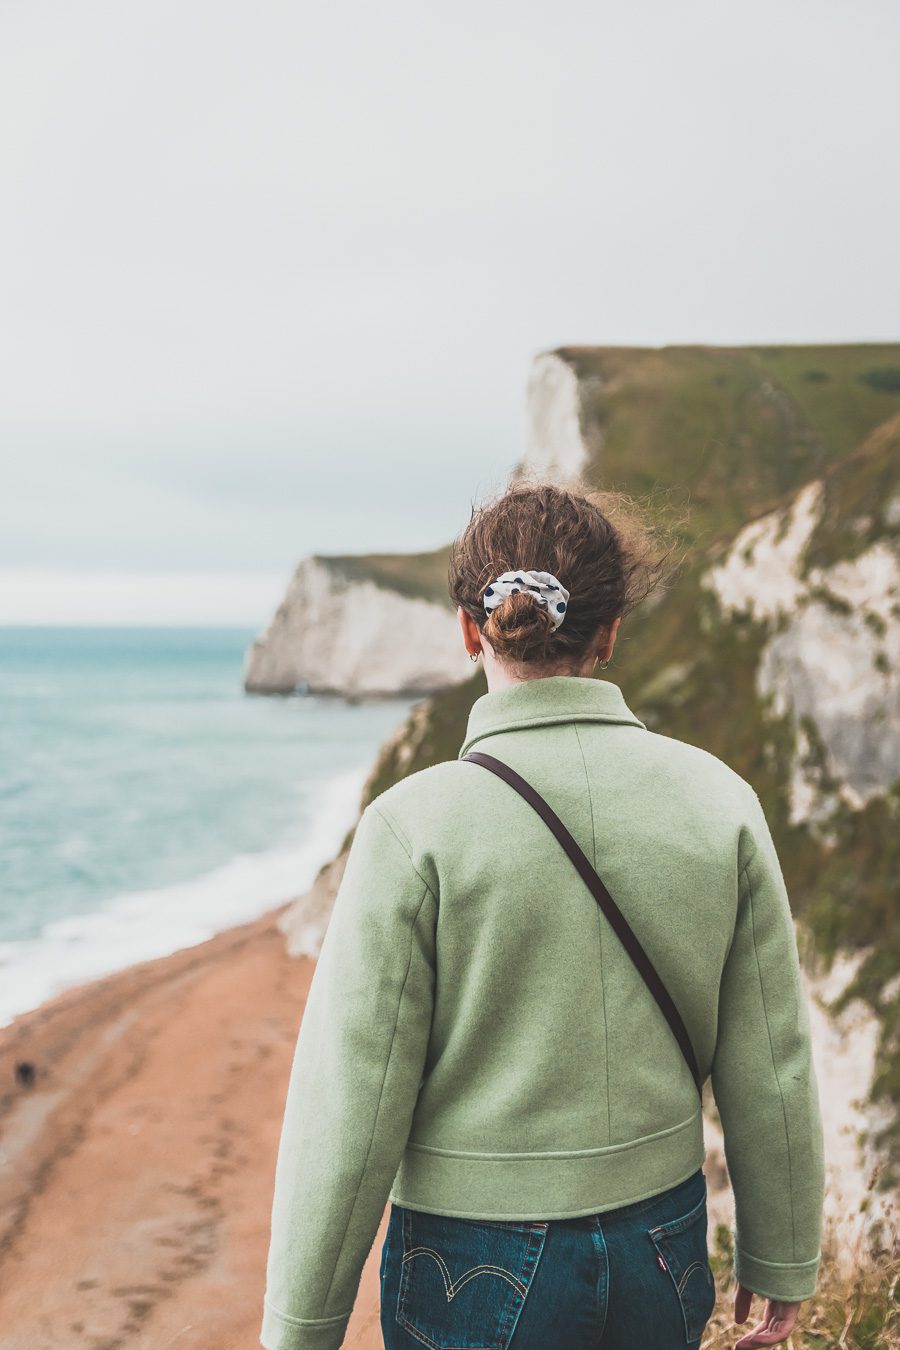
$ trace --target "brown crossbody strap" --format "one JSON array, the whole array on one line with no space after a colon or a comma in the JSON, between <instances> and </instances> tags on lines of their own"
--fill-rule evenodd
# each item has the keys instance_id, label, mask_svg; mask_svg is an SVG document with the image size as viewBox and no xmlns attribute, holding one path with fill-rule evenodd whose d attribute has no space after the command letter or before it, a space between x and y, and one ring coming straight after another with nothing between
<instances>
[{"instance_id":1,"label":"brown crossbody strap","mask_svg":"<svg viewBox=\"0 0 900 1350\"><path fill-rule=\"evenodd\" d=\"M638 939L593 866L563 822L538 792L510 766L493 756L479 751L470 751L461 758L489 769L516 789L544 820L566 852L616 933L667 1020L691 1072L701 1098L703 1083L688 1031L675 1004Z\"/></svg>"}]
</instances>

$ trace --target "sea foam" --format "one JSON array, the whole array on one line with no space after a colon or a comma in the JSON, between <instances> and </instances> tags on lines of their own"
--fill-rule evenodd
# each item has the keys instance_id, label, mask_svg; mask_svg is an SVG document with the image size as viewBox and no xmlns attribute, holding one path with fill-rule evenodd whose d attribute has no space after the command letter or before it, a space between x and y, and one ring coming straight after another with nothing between
<instances>
[{"instance_id":1,"label":"sea foam","mask_svg":"<svg viewBox=\"0 0 900 1350\"><path fill-rule=\"evenodd\" d=\"M321 866L333 857L358 814L361 795L369 765L337 775L324 785L300 842L254 854L241 854L202 876L162 888L121 894L96 911L48 922L36 938L0 944L0 1026L7 1025L15 1016L32 1009L63 990L141 962L201 943L220 931L251 920L309 888Z\"/></svg>"}]
</instances>

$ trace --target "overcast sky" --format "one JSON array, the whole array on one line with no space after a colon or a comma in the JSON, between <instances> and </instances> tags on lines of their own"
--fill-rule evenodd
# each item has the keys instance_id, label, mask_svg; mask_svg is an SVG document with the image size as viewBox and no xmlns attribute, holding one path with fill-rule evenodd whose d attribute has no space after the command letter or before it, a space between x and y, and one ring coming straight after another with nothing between
<instances>
[{"instance_id":1,"label":"overcast sky","mask_svg":"<svg viewBox=\"0 0 900 1350\"><path fill-rule=\"evenodd\" d=\"M304 553L433 548L464 526L472 499L501 487L522 448L525 381L533 354L564 342L631 344L884 340L900 337L900 176L897 172L899 8L892 0L614 3L317 3L211 0L6 0L0 8L0 323L0 621L143 618L259 622Z\"/></svg>"}]
</instances>

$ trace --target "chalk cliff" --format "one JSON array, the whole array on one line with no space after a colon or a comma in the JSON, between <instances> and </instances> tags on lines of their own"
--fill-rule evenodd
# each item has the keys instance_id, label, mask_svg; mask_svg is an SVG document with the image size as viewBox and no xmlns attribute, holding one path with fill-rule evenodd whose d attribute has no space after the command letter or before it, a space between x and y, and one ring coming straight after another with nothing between
<instances>
[{"instance_id":1,"label":"chalk cliff","mask_svg":"<svg viewBox=\"0 0 900 1350\"><path fill-rule=\"evenodd\" d=\"M817 834L841 805L855 811L888 792L900 779L900 485L890 484L890 469L900 467L900 418L894 418L875 433L852 463L808 484L782 507L749 524L737 536L722 561L703 576L701 584L716 596L724 617L747 616L764 628L766 636L757 661L756 688L760 702L776 717L788 720L795 736L788 783L789 824L815 826ZM867 511L845 521L850 552L821 563L813 563L826 517L839 519L849 479L874 469L894 490L867 503Z\"/></svg>"},{"instance_id":2,"label":"chalk cliff","mask_svg":"<svg viewBox=\"0 0 900 1350\"><path fill-rule=\"evenodd\" d=\"M425 555L371 555L367 557L308 557L300 561L284 598L265 632L252 645L245 660L244 683L248 693L332 692L350 697L429 693L466 677L472 669L463 647L456 614L446 595L446 549Z\"/></svg>"},{"instance_id":3,"label":"chalk cliff","mask_svg":"<svg viewBox=\"0 0 900 1350\"><path fill-rule=\"evenodd\" d=\"M349 697L428 693L462 682L472 673L446 587L447 547L423 555L311 556L302 559L270 624L248 649L244 666L244 687L251 693L331 692ZM603 382L597 374L579 378L572 364L556 353L542 353L535 359L528 384L525 452L512 475L513 479L539 475L570 484L581 479L589 453L582 432L582 401L585 391L593 395ZM601 438L595 427L590 436L595 450Z\"/></svg>"},{"instance_id":4,"label":"chalk cliff","mask_svg":"<svg viewBox=\"0 0 900 1350\"><path fill-rule=\"evenodd\" d=\"M533 362L526 389L526 427L523 459L514 472L514 478L526 478L530 474L546 475L562 485L581 479L587 460L587 452L582 431L582 389L573 366L556 353L548 352L538 355Z\"/></svg>"}]
</instances>

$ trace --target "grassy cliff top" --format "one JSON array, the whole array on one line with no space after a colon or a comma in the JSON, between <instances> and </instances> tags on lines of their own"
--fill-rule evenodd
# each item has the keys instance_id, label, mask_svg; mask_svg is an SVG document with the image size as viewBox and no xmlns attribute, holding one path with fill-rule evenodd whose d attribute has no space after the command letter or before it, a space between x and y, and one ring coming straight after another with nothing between
<instances>
[{"instance_id":1,"label":"grassy cliff top","mask_svg":"<svg viewBox=\"0 0 900 1350\"><path fill-rule=\"evenodd\" d=\"M748 520L778 504L785 496L842 459L880 425L900 413L900 345L892 344L721 348L704 346L648 348L559 347L554 353L571 366L579 380L582 432L589 455L583 478L590 484L637 494L660 493L685 514L684 541L701 548L718 539L730 539ZM387 590L451 608L447 587L449 544L428 552L315 555L320 562L348 581L368 581Z\"/></svg>"},{"instance_id":2,"label":"grassy cliff top","mask_svg":"<svg viewBox=\"0 0 900 1350\"><path fill-rule=\"evenodd\" d=\"M369 581L378 586L413 599L421 599L452 608L448 593L449 544L432 551L415 554L407 553L380 553L361 555L315 555L317 560L347 581L358 582Z\"/></svg>"},{"instance_id":3,"label":"grassy cliff top","mask_svg":"<svg viewBox=\"0 0 900 1350\"><path fill-rule=\"evenodd\" d=\"M559 347L554 353L572 367L580 383L582 433L590 456L583 476L592 484L639 494L662 490L690 509L687 542L699 544L734 535L741 526L852 450L876 427L900 411L900 345L894 344L744 347L685 346L654 348Z\"/></svg>"}]
</instances>

